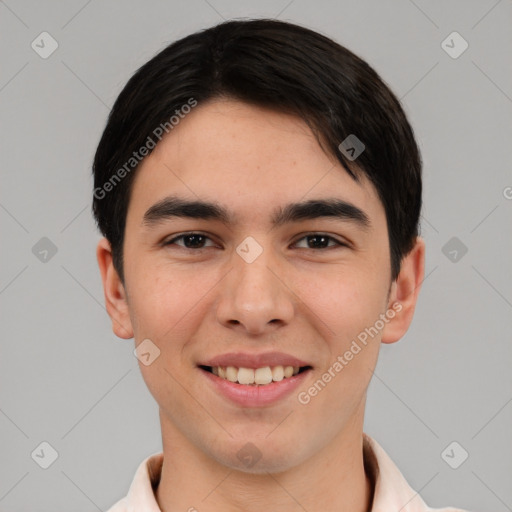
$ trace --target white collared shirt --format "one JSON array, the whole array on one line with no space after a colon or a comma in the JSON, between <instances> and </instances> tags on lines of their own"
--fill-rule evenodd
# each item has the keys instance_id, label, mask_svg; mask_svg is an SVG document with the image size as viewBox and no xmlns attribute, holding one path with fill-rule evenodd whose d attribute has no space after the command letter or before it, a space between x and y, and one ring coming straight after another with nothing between
<instances>
[{"instance_id":1,"label":"white collared shirt","mask_svg":"<svg viewBox=\"0 0 512 512\"><path fill-rule=\"evenodd\" d=\"M364 463L366 472L371 474L371 479L375 481L372 512L466 512L461 509L451 508L433 509L427 506L418 493L411 488L399 470L384 450L377 442L364 433ZM159 483L163 462L163 451L149 456L139 465L127 495L111 507L107 512L162 512L157 503L154 492Z\"/></svg>"}]
</instances>

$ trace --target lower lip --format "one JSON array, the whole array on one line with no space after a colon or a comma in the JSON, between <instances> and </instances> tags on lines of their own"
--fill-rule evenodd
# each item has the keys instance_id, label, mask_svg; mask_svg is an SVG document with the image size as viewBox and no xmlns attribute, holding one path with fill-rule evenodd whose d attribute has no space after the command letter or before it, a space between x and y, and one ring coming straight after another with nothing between
<instances>
[{"instance_id":1,"label":"lower lip","mask_svg":"<svg viewBox=\"0 0 512 512\"><path fill-rule=\"evenodd\" d=\"M282 380L278 382L274 382L264 385L243 385L238 383L234 383L225 379L221 378L206 370L199 368L199 370L220 393L233 402L244 407L254 407L270 405L287 396L299 387L307 377L311 369L308 369L296 375Z\"/></svg>"}]
</instances>

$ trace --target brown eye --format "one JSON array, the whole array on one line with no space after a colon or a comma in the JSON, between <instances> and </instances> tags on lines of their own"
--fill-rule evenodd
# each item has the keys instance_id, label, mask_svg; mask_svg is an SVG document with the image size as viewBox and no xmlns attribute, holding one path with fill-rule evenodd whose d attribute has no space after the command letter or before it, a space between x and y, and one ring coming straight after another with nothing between
<instances>
[{"instance_id":1,"label":"brown eye","mask_svg":"<svg viewBox=\"0 0 512 512\"><path fill-rule=\"evenodd\" d=\"M205 241L210 240L207 236L200 233L186 233L173 238L164 243L164 246L177 245L185 248L186 249L201 249L205 248ZM184 243L175 243L178 241L182 241Z\"/></svg>"},{"instance_id":2,"label":"brown eye","mask_svg":"<svg viewBox=\"0 0 512 512\"><path fill-rule=\"evenodd\" d=\"M306 240L306 247L302 247L300 248L313 249L323 249L331 247L340 246L347 246L330 236L320 233L316 233L305 236L298 241L295 245L304 240ZM335 242L332 244L329 242Z\"/></svg>"}]
</instances>

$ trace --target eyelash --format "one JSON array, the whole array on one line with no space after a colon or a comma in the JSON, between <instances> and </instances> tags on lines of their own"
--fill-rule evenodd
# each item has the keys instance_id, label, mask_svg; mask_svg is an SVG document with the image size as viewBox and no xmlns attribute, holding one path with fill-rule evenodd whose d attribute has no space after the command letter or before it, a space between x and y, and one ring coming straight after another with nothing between
<instances>
[{"instance_id":1,"label":"eyelash","mask_svg":"<svg viewBox=\"0 0 512 512\"><path fill-rule=\"evenodd\" d=\"M306 248L306 250L316 251L330 249L337 246L340 247L348 247L348 244L340 241L329 235L320 232L316 233L310 233L298 239L294 244L294 245L303 240L312 237L321 237L326 238L330 241L334 241L336 245L332 246L323 247L319 249L317 248ZM181 240L187 237L192 236L200 236L206 239L211 240L211 238L204 234L199 232L188 232L177 236L163 243L164 246L169 246L173 244L178 240ZM208 248L209 247L191 248L182 246L178 246L186 250L198 252Z\"/></svg>"}]
</instances>

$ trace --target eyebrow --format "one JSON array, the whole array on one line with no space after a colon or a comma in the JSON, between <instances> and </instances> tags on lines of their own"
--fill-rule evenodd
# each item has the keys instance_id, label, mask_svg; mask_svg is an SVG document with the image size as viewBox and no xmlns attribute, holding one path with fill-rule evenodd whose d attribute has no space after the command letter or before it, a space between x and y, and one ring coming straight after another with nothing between
<instances>
[{"instance_id":1,"label":"eyebrow","mask_svg":"<svg viewBox=\"0 0 512 512\"><path fill-rule=\"evenodd\" d=\"M368 230L371 226L370 219L365 212L351 203L337 198L329 198L325 199L314 199L302 202L288 204L277 209L270 220L274 228L290 223L328 217L354 223L364 230ZM235 225L236 217L225 208L217 203L198 200L188 200L175 196L168 196L151 206L143 216L142 225L150 228L172 218L183 218L219 221L226 225Z\"/></svg>"}]
</instances>

